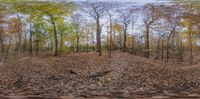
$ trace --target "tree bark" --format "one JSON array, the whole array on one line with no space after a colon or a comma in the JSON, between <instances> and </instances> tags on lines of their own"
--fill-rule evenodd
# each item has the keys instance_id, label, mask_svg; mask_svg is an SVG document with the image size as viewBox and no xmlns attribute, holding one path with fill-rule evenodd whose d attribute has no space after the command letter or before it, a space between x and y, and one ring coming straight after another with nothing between
<instances>
[{"instance_id":1,"label":"tree bark","mask_svg":"<svg viewBox=\"0 0 200 99\"><path fill-rule=\"evenodd\" d=\"M97 28L96 26L97 39L97 52L99 52L99 56L102 56L101 49L101 34L100 23L98 14L96 20L96 24Z\"/></svg>"},{"instance_id":2,"label":"tree bark","mask_svg":"<svg viewBox=\"0 0 200 99\"><path fill-rule=\"evenodd\" d=\"M109 46L110 44L109 49L109 58L111 58L112 50L112 31L113 33L112 24L112 18L111 14L109 14L110 24L110 42Z\"/></svg>"},{"instance_id":3,"label":"tree bark","mask_svg":"<svg viewBox=\"0 0 200 99\"><path fill-rule=\"evenodd\" d=\"M29 33L30 31L29 40L29 55L32 56L33 56L32 45L32 34L33 36L32 32L31 23L30 24L30 29Z\"/></svg>"},{"instance_id":4,"label":"tree bark","mask_svg":"<svg viewBox=\"0 0 200 99\"><path fill-rule=\"evenodd\" d=\"M9 43L4 57L3 62L4 63L6 63L6 60L8 57L9 52L12 40L12 36L10 36L9 41Z\"/></svg>"},{"instance_id":5,"label":"tree bark","mask_svg":"<svg viewBox=\"0 0 200 99\"><path fill-rule=\"evenodd\" d=\"M189 40L190 52L190 64L193 64L193 50L192 45L193 47L192 41L193 43L192 37L192 33L189 33Z\"/></svg>"},{"instance_id":6,"label":"tree bark","mask_svg":"<svg viewBox=\"0 0 200 99\"><path fill-rule=\"evenodd\" d=\"M79 50L79 38L80 40L78 33L76 35L77 42L76 40L77 43L76 47L76 51L78 54Z\"/></svg>"},{"instance_id":7,"label":"tree bark","mask_svg":"<svg viewBox=\"0 0 200 99\"><path fill-rule=\"evenodd\" d=\"M20 30L22 27L21 26L21 22L20 24L21 20L21 19L19 15L17 13L18 22L17 23L17 27L18 37L18 41L17 45L18 53L19 55L22 51L22 34Z\"/></svg>"},{"instance_id":8,"label":"tree bark","mask_svg":"<svg viewBox=\"0 0 200 99\"><path fill-rule=\"evenodd\" d=\"M169 46L171 35L174 33L175 29L176 28L173 28L169 35L167 39L167 43L166 56L166 62L169 62Z\"/></svg>"},{"instance_id":9,"label":"tree bark","mask_svg":"<svg viewBox=\"0 0 200 99\"><path fill-rule=\"evenodd\" d=\"M150 58L150 49L149 36L149 25L146 25L146 49L145 54L146 52L145 56L146 54L146 58Z\"/></svg>"},{"instance_id":10,"label":"tree bark","mask_svg":"<svg viewBox=\"0 0 200 99\"><path fill-rule=\"evenodd\" d=\"M39 42L40 41L36 40L36 55L38 55L39 49Z\"/></svg>"},{"instance_id":11,"label":"tree bark","mask_svg":"<svg viewBox=\"0 0 200 99\"><path fill-rule=\"evenodd\" d=\"M61 35L60 42L60 52L64 52L64 48L65 50L64 46L64 42L63 39L64 41L63 33L60 29L61 33L60 37Z\"/></svg>"},{"instance_id":12,"label":"tree bark","mask_svg":"<svg viewBox=\"0 0 200 99\"><path fill-rule=\"evenodd\" d=\"M126 52L126 47L127 35L127 26L125 24L124 31L124 38L123 47L123 51Z\"/></svg>"},{"instance_id":13,"label":"tree bark","mask_svg":"<svg viewBox=\"0 0 200 99\"><path fill-rule=\"evenodd\" d=\"M164 56L164 40L162 40L162 44L161 49L162 47L161 55L161 59L163 62Z\"/></svg>"},{"instance_id":14,"label":"tree bark","mask_svg":"<svg viewBox=\"0 0 200 99\"><path fill-rule=\"evenodd\" d=\"M58 56L58 40L57 36L56 27L54 20L52 19L53 30L54 32L55 45L55 49L54 56Z\"/></svg>"},{"instance_id":15,"label":"tree bark","mask_svg":"<svg viewBox=\"0 0 200 99\"><path fill-rule=\"evenodd\" d=\"M1 51L3 54L4 50L4 40L3 33L0 33L0 45Z\"/></svg>"}]
</instances>

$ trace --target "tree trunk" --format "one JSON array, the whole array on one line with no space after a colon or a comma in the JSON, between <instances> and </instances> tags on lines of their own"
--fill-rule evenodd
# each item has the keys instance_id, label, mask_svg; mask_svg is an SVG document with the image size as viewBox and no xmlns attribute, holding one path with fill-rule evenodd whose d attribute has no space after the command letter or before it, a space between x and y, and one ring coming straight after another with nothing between
<instances>
[{"instance_id":1,"label":"tree trunk","mask_svg":"<svg viewBox=\"0 0 200 99\"><path fill-rule=\"evenodd\" d=\"M3 33L0 33L0 45L1 51L3 54L4 50L4 40Z\"/></svg>"},{"instance_id":2,"label":"tree trunk","mask_svg":"<svg viewBox=\"0 0 200 99\"><path fill-rule=\"evenodd\" d=\"M145 53L146 57L146 58L150 58L150 49L149 36L149 25L146 25L146 53L145 51L146 55Z\"/></svg>"},{"instance_id":3,"label":"tree trunk","mask_svg":"<svg viewBox=\"0 0 200 99\"><path fill-rule=\"evenodd\" d=\"M39 42L40 41L36 40L36 55L38 55L39 49Z\"/></svg>"},{"instance_id":4,"label":"tree trunk","mask_svg":"<svg viewBox=\"0 0 200 99\"><path fill-rule=\"evenodd\" d=\"M162 44L161 49L162 49L161 54L161 59L163 62L164 56L164 40L162 40Z\"/></svg>"},{"instance_id":5,"label":"tree trunk","mask_svg":"<svg viewBox=\"0 0 200 99\"><path fill-rule=\"evenodd\" d=\"M79 38L80 40L78 33L76 35L77 40L76 43L77 41L76 49L77 54L79 51Z\"/></svg>"},{"instance_id":6,"label":"tree trunk","mask_svg":"<svg viewBox=\"0 0 200 99\"><path fill-rule=\"evenodd\" d=\"M189 46L190 50L190 57L189 61L190 59L190 64L193 64L193 50L192 45L193 47L192 41L193 43L192 38L192 33L189 33L189 44L190 48Z\"/></svg>"},{"instance_id":7,"label":"tree trunk","mask_svg":"<svg viewBox=\"0 0 200 99\"><path fill-rule=\"evenodd\" d=\"M24 56L26 53L26 49L27 45L26 41L27 43L27 33L25 33L24 38L23 46L23 50Z\"/></svg>"},{"instance_id":8,"label":"tree trunk","mask_svg":"<svg viewBox=\"0 0 200 99\"><path fill-rule=\"evenodd\" d=\"M112 25L112 17L110 13L109 17L110 21L110 41L109 46L110 44L109 49L109 58L111 58L112 50L112 30L113 32Z\"/></svg>"},{"instance_id":9,"label":"tree trunk","mask_svg":"<svg viewBox=\"0 0 200 99\"><path fill-rule=\"evenodd\" d=\"M32 51L33 53L32 48L32 37L33 33L32 35L31 22L30 24L30 29L29 33L30 31L29 40L29 55L32 56L33 56L33 54Z\"/></svg>"},{"instance_id":10,"label":"tree trunk","mask_svg":"<svg viewBox=\"0 0 200 99\"><path fill-rule=\"evenodd\" d=\"M17 23L19 24L17 24L18 28L17 27L18 31L17 29L18 35L18 41L17 45L18 53L19 55L22 51L22 34L20 30L21 27L22 29L21 25L20 21L21 23L21 19L19 15L17 13L18 21Z\"/></svg>"},{"instance_id":11,"label":"tree trunk","mask_svg":"<svg viewBox=\"0 0 200 99\"><path fill-rule=\"evenodd\" d=\"M124 38L123 47L123 51L126 52L126 47L127 35L127 26L125 26L124 29Z\"/></svg>"},{"instance_id":12,"label":"tree trunk","mask_svg":"<svg viewBox=\"0 0 200 99\"><path fill-rule=\"evenodd\" d=\"M53 30L54 32L55 45L55 49L54 56L58 56L58 40L57 36L56 27L54 20L52 19Z\"/></svg>"},{"instance_id":13,"label":"tree trunk","mask_svg":"<svg viewBox=\"0 0 200 99\"><path fill-rule=\"evenodd\" d=\"M64 45L64 41L63 32L61 32L60 45L60 52L64 52L65 48Z\"/></svg>"},{"instance_id":14,"label":"tree trunk","mask_svg":"<svg viewBox=\"0 0 200 99\"><path fill-rule=\"evenodd\" d=\"M97 30L96 28L97 38L97 52L99 52L99 56L102 56L101 49L101 32L100 25L99 16L97 16L96 21L97 28L96 26Z\"/></svg>"},{"instance_id":15,"label":"tree trunk","mask_svg":"<svg viewBox=\"0 0 200 99\"><path fill-rule=\"evenodd\" d=\"M90 33L89 29L87 29L86 40L86 49L88 54L89 50L89 35L87 34L91 34Z\"/></svg>"},{"instance_id":16,"label":"tree trunk","mask_svg":"<svg viewBox=\"0 0 200 99\"><path fill-rule=\"evenodd\" d=\"M132 54L136 53L135 52L134 41L133 29L134 31L134 25L132 21L132 30L131 28L132 36Z\"/></svg>"},{"instance_id":17,"label":"tree trunk","mask_svg":"<svg viewBox=\"0 0 200 99\"><path fill-rule=\"evenodd\" d=\"M120 31L119 36L119 42L120 50L122 50L122 33Z\"/></svg>"},{"instance_id":18,"label":"tree trunk","mask_svg":"<svg viewBox=\"0 0 200 99\"><path fill-rule=\"evenodd\" d=\"M166 56L166 62L169 62L169 46L171 35L174 33L175 29L176 28L173 28L169 35L167 39L167 43Z\"/></svg>"},{"instance_id":19,"label":"tree trunk","mask_svg":"<svg viewBox=\"0 0 200 99\"><path fill-rule=\"evenodd\" d=\"M9 39L9 43L7 49L7 50L3 59L3 63L6 63L6 60L8 56L11 44L12 38L12 37L11 35Z\"/></svg>"}]
</instances>

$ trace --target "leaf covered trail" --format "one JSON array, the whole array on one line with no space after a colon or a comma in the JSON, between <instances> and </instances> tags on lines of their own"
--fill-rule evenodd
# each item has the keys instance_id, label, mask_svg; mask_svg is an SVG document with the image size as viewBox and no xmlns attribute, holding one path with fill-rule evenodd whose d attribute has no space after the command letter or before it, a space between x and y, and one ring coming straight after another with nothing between
<instances>
[{"instance_id":1,"label":"leaf covered trail","mask_svg":"<svg viewBox=\"0 0 200 99\"><path fill-rule=\"evenodd\" d=\"M0 93L4 95L12 95L27 96L31 95L45 97L53 97L70 96L74 97L95 98L99 97L116 98L133 98L152 97L157 96L178 97L182 96L183 97L189 96L194 97L199 97L200 91L200 68L195 68L185 69L185 67L169 65L166 65L161 62L157 62L147 59L129 54L116 51L113 53L112 58L108 58L108 56L104 54L104 56L100 57L95 54L97 53L84 53L65 55L58 57L47 57L43 56L33 57L32 58L28 57L18 60L15 62L10 63L0 66Z\"/></svg>"}]
</instances>

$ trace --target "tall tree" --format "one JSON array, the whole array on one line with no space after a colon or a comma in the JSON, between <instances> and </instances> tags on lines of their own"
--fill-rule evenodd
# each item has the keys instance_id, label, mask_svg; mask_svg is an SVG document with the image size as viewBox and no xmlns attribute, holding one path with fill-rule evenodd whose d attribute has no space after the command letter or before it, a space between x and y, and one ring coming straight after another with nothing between
<instances>
[{"instance_id":1,"label":"tall tree","mask_svg":"<svg viewBox=\"0 0 200 99\"><path fill-rule=\"evenodd\" d=\"M145 48L146 48L145 51L145 57L150 58L150 35L149 37L151 25L157 20L159 19L158 11L159 13L159 11L156 6L151 4L147 4L146 6L145 4L143 11L144 9L144 16L143 21L145 25L146 30L145 33L146 31L145 35L146 39L145 37L145 45L146 43Z\"/></svg>"},{"instance_id":2,"label":"tall tree","mask_svg":"<svg viewBox=\"0 0 200 99\"><path fill-rule=\"evenodd\" d=\"M106 10L107 13L109 18L109 38L110 36L109 41L109 56L111 59L112 50L113 36L113 17L115 14L116 5L115 7L114 5L116 4L112 3L108 3L105 10Z\"/></svg>"},{"instance_id":3,"label":"tall tree","mask_svg":"<svg viewBox=\"0 0 200 99\"><path fill-rule=\"evenodd\" d=\"M16 10L26 14L44 19L47 22L52 25L53 29L54 41L55 46L54 53L55 56L58 56L58 35L56 23L59 18L69 16L74 9L75 4L71 3L61 2L57 2L41 1L33 1L35 2L29 1L23 1L19 2L15 2L15 8L20 8ZM21 7L22 6L24 7Z\"/></svg>"},{"instance_id":4,"label":"tall tree","mask_svg":"<svg viewBox=\"0 0 200 99\"><path fill-rule=\"evenodd\" d=\"M3 16L4 15L0 14L0 46L1 50L0 48L1 52L4 52L4 33L3 22L4 24Z\"/></svg>"},{"instance_id":5,"label":"tall tree","mask_svg":"<svg viewBox=\"0 0 200 99\"><path fill-rule=\"evenodd\" d=\"M126 46L127 38L127 31L128 27L131 23L131 18L132 12L133 10L129 8L127 9L118 9L119 17L118 21L123 25L123 30L124 34L123 39L124 37L123 41L124 39L123 44L123 51L125 51L126 52L127 47L126 49L127 45Z\"/></svg>"},{"instance_id":6,"label":"tall tree","mask_svg":"<svg viewBox=\"0 0 200 99\"><path fill-rule=\"evenodd\" d=\"M96 32L97 46L97 52L99 52L99 56L100 56L102 55L101 50L101 32L100 19L104 14L105 10L104 5L105 7L105 3L103 2L94 2L86 1L88 2L84 2L84 4L87 9L87 13L89 13L91 17L92 16L96 21Z\"/></svg>"},{"instance_id":7,"label":"tall tree","mask_svg":"<svg viewBox=\"0 0 200 99\"><path fill-rule=\"evenodd\" d=\"M72 17L75 29L77 30L75 30L76 36L76 51L78 54L79 50L79 45L81 30L81 14L78 13L72 16Z\"/></svg>"}]
</instances>

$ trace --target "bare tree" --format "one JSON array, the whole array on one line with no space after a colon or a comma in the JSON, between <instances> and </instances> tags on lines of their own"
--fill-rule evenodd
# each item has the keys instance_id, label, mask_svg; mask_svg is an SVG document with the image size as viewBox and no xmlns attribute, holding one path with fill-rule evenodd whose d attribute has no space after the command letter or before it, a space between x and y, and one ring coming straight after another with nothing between
<instances>
[{"instance_id":1,"label":"bare tree","mask_svg":"<svg viewBox=\"0 0 200 99\"><path fill-rule=\"evenodd\" d=\"M115 15L115 11L116 7L114 3L112 2L110 3L108 3L105 10L106 10L107 13L109 18L109 38L110 36L109 41L109 57L111 57L112 50L113 36L113 16Z\"/></svg>"},{"instance_id":2,"label":"bare tree","mask_svg":"<svg viewBox=\"0 0 200 99\"><path fill-rule=\"evenodd\" d=\"M167 40L166 55L166 62L170 61L169 60L169 55L170 43L170 39L171 39L173 35L175 35L176 30L178 26L180 19L180 14L181 14L177 5L173 5L169 6L165 6L159 7L160 12L164 12L166 13L161 13L161 14L160 16L165 19L168 23L164 23L167 24L168 24L168 29L165 30L168 30L169 34L168 32Z\"/></svg>"},{"instance_id":3,"label":"bare tree","mask_svg":"<svg viewBox=\"0 0 200 99\"><path fill-rule=\"evenodd\" d=\"M123 26L124 35L123 50L124 51L126 52L126 47L127 47L126 43L127 39L127 31L129 24L130 26L131 21L132 9L128 8L126 9L119 9L117 10L119 14L119 20L118 20Z\"/></svg>"},{"instance_id":4,"label":"bare tree","mask_svg":"<svg viewBox=\"0 0 200 99\"><path fill-rule=\"evenodd\" d=\"M87 1L83 3L85 4L84 5L87 9L87 13L89 13L91 17L92 16L96 21L96 32L97 46L97 52L99 52L99 56L100 56L102 55L101 50L101 33L100 18L104 15L105 9L104 7L105 3L103 2L93 2Z\"/></svg>"},{"instance_id":5,"label":"bare tree","mask_svg":"<svg viewBox=\"0 0 200 99\"><path fill-rule=\"evenodd\" d=\"M136 8L135 6L132 10L131 21L131 27L132 41L132 49L131 47L132 53L135 53L136 55L135 48L135 44L134 31L135 25L137 21L138 17L138 15L136 14L138 10L137 6Z\"/></svg>"},{"instance_id":6,"label":"bare tree","mask_svg":"<svg viewBox=\"0 0 200 99\"><path fill-rule=\"evenodd\" d=\"M146 30L145 33L146 31L145 37L146 37L145 42L146 46L145 44L146 51L145 49L145 57L150 58L150 37L149 37L151 25L157 20L159 19L159 15L158 14L159 10L158 9L155 5L149 4L148 4L144 6L143 10L144 12L144 16L143 21L145 25Z\"/></svg>"}]
</instances>

